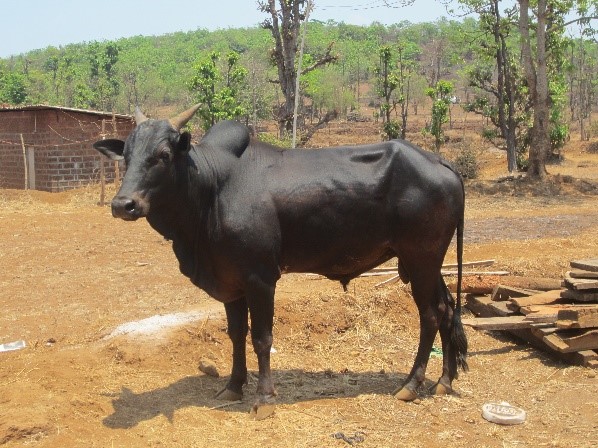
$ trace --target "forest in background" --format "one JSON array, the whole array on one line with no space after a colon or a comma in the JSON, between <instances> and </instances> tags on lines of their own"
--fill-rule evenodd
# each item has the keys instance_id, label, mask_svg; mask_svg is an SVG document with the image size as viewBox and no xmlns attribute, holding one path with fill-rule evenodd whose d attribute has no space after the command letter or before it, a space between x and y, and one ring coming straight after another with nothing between
<instances>
[{"instance_id":1,"label":"forest in background","mask_svg":"<svg viewBox=\"0 0 598 448\"><path fill-rule=\"evenodd\" d=\"M516 27L507 25L514 17L497 17L487 14L459 21L444 19L431 23L402 22L388 26L377 23L362 26L333 22L309 21L302 66L316 65L325 54L332 55L329 62L301 75L300 110L303 122L317 120L331 111L343 119L377 121L389 138L401 137L409 127L408 116L426 112L431 118L423 132L437 133L437 150L441 142L443 117L435 124L434 114L442 114L448 106L458 104L467 110L484 116L488 124L481 132L498 146L505 146L505 134L499 122L501 109L511 106L514 143L517 147L519 168L524 164L533 116L522 65L519 33ZM58 48L51 47L0 60L0 102L8 105L39 104L129 113L138 105L149 115L161 115L199 101L212 103L211 116L202 114L203 124L223 118L235 118L259 128L261 122L275 119L284 99L281 94L274 57L272 33L262 27L209 31L201 29L158 36L139 36L111 41L77 43ZM598 135L598 126L592 120L598 97L598 45L595 38L580 32L574 39L561 33L550 43L551 59L548 64L551 100L552 139L556 152L568 136L570 124L581 130L583 140ZM512 82L509 97L500 104L501 76ZM502 39L505 57L502 69L496 62L497 44Z\"/></svg>"}]
</instances>

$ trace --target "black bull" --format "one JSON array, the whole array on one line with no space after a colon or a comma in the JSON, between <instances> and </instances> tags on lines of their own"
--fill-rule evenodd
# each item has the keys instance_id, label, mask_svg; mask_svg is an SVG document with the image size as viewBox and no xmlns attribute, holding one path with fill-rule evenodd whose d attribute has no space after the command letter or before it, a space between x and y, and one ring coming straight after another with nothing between
<instances>
[{"instance_id":1,"label":"black bull","mask_svg":"<svg viewBox=\"0 0 598 448\"><path fill-rule=\"evenodd\" d=\"M460 176L441 158L404 141L392 141L362 146L349 146L317 150L285 150L251 139L246 127L234 122L220 122L207 133L198 145L191 145L190 133L179 131L197 110L196 106L170 120L147 119L140 111L136 113L137 126L126 140L102 140L93 144L96 149L114 159L125 159L127 169L121 188L111 203L114 217L130 220L146 217L152 227L171 242L182 272L214 298L224 303L233 350L232 372L226 387L218 395L225 399L239 399L247 379L245 343L248 331L248 313L251 317L251 336L259 367L257 410L262 403L272 403L276 394L270 371L275 285L283 272L312 272L340 281L344 286L360 274L396 256L399 260L398 271L403 281L410 282L420 319L420 340L415 362L397 397L404 400L415 399L417 388L424 382L427 363L436 334L440 331L443 353L443 372L433 391L438 394L450 392L459 366L466 370L467 343L460 319L464 202L464 189ZM458 286L456 305L441 275L441 265L456 230L457 236Z\"/></svg>"}]
</instances>

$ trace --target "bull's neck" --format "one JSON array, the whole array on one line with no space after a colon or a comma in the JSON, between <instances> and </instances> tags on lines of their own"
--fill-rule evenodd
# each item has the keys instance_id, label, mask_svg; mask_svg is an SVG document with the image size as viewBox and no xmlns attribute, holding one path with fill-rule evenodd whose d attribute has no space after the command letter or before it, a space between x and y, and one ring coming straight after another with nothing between
<instances>
[{"instance_id":1,"label":"bull's neck","mask_svg":"<svg viewBox=\"0 0 598 448\"><path fill-rule=\"evenodd\" d=\"M207 163L203 154L192 149L188 157L177 166L175 183L173 188L158 208L152 211L148 217L148 222L161 234L168 239L194 246L198 243L197 239L204 237L209 233L209 223L213 207L215 195L216 176L212 166Z\"/></svg>"}]
</instances>

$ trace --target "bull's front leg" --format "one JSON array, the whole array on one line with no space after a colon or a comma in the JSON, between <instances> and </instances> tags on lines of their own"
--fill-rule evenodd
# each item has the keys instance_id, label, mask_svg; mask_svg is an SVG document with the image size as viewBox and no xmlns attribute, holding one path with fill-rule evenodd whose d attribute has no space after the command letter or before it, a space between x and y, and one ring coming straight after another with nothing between
<instances>
[{"instance_id":1,"label":"bull's front leg","mask_svg":"<svg viewBox=\"0 0 598 448\"><path fill-rule=\"evenodd\" d=\"M255 280L252 284L248 296L249 311L251 316L251 334L253 347L257 356L259 371L257 390L257 399L251 411L252 416L257 419L263 419L274 413L275 398L277 394L274 385L271 374L270 357L273 338L272 332L273 326L274 304L274 285L269 285L260 280Z\"/></svg>"},{"instance_id":2,"label":"bull's front leg","mask_svg":"<svg viewBox=\"0 0 598 448\"><path fill-rule=\"evenodd\" d=\"M243 395L243 386L247 381L246 352L246 339L248 331L248 311L246 298L243 298L232 302L224 304L227 317L228 333L232 343L233 349L233 359L231 375L225 388L218 393L217 397L224 400L236 401L241 399Z\"/></svg>"}]
</instances>

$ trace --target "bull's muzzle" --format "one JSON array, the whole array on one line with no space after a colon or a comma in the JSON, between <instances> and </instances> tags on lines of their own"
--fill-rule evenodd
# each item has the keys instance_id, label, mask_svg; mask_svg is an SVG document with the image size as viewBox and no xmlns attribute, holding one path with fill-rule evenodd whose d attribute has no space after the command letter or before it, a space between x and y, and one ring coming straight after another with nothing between
<instances>
[{"instance_id":1,"label":"bull's muzzle","mask_svg":"<svg viewBox=\"0 0 598 448\"><path fill-rule=\"evenodd\" d=\"M112 201L111 205L113 217L131 221L147 215L147 208L141 199L133 197L128 197L116 196Z\"/></svg>"}]
</instances>

